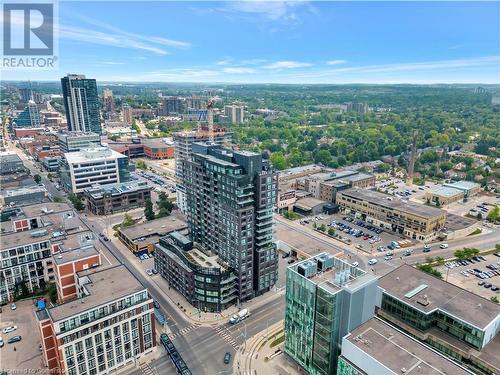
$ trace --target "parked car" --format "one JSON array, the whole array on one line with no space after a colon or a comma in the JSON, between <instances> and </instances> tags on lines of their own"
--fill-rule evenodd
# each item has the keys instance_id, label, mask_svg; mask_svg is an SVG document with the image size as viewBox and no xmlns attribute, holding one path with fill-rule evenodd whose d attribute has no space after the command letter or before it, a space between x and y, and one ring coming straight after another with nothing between
<instances>
[{"instance_id":1,"label":"parked car","mask_svg":"<svg viewBox=\"0 0 500 375\"><path fill-rule=\"evenodd\" d=\"M488 289L492 287L492 284L488 283L485 283L483 286L483 287Z\"/></svg>"},{"instance_id":2,"label":"parked car","mask_svg":"<svg viewBox=\"0 0 500 375\"><path fill-rule=\"evenodd\" d=\"M375 265L377 263L377 259L373 258L372 260L371 258L368 262L369 265Z\"/></svg>"},{"instance_id":3,"label":"parked car","mask_svg":"<svg viewBox=\"0 0 500 375\"><path fill-rule=\"evenodd\" d=\"M21 336L15 336L11 338L8 341L9 344L21 341L22 337L21 339Z\"/></svg>"},{"instance_id":4,"label":"parked car","mask_svg":"<svg viewBox=\"0 0 500 375\"><path fill-rule=\"evenodd\" d=\"M223 358L224 364L229 364L231 360L231 354L230 352L226 352L224 355L224 360Z\"/></svg>"},{"instance_id":5,"label":"parked car","mask_svg":"<svg viewBox=\"0 0 500 375\"><path fill-rule=\"evenodd\" d=\"M440 247L441 249L445 249L449 247L449 245L445 243L443 244L441 244Z\"/></svg>"},{"instance_id":6,"label":"parked car","mask_svg":"<svg viewBox=\"0 0 500 375\"><path fill-rule=\"evenodd\" d=\"M0 347L1 349L4 345L4 342L2 338L0 336Z\"/></svg>"},{"instance_id":7,"label":"parked car","mask_svg":"<svg viewBox=\"0 0 500 375\"><path fill-rule=\"evenodd\" d=\"M17 308L16 304L14 303L13 302L10 306L11 310L16 310Z\"/></svg>"},{"instance_id":8,"label":"parked car","mask_svg":"<svg viewBox=\"0 0 500 375\"><path fill-rule=\"evenodd\" d=\"M5 334L7 334L15 331L16 329L17 331L17 326L9 326L5 328L1 331Z\"/></svg>"},{"instance_id":9,"label":"parked car","mask_svg":"<svg viewBox=\"0 0 500 375\"><path fill-rule=\"evenodd\" d=\"M152 276L153 274L152 270L151 269L147 269L146 272L148 276Z\"/></svg>"}]
</instances>

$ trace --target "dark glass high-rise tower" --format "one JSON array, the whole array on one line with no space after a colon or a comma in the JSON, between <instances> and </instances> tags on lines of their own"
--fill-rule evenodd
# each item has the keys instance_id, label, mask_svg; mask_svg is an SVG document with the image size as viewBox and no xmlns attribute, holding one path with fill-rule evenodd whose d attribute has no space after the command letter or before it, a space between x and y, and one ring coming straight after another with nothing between
<instances>
[{"instance_id":1,"label":"dark glass high-rise tower","mask_svg":"<svg viewBox=\"0 0 500 375\"><path fill-rule=\"evenodd\" d=\"M276 204L278 177L272 166L257 153L232 150L219 145L207 143L193 143L191 160L182 160L185 180L188 224L192 240L208 250L215 253L235 270L237 278L238 297L240 301L248 300L271 289L277 280L278 264L276 245L274 239L273 210Z\"/></svg>"},{"instance_id":2,"label":"dark glass high-rise tower","mask_svg":"<svg viewBox=\"0 0 500 375\"><path fill-rule=\"evenodd\" d=\"M101 134L101 128L99 106L99 100L97 90L96 79L88 79L83 75L75 75L71 74L61 79L64 103L68 126L68 131L76 131L93 132Z\"/></svg>"}]
</instances>

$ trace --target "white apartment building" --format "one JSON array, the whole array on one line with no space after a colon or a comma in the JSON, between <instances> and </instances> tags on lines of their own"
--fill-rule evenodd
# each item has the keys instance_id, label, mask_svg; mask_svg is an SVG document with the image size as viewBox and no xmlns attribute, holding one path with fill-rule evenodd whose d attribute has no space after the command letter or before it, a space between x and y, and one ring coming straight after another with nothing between
<instances>
[{"instance_id":1,"label":"white apartment building","mask_svg":"<svg viewBox=\"0 0 500 375\"><path fill-rule=\"evenodd\" d=\"M236 123L243 123L244 121L244 106L236 105L226 105L224 108L224 114L229 117L231 123L235 124Z\"/></svg>"},{"instance_id":2,"label":"white apartment building","mask_svg":"<svg viewBox=\"0 0 500 375\"><path fill-rule=\"evenodd\" d=\"M125 182L129 180L130 176L129 168L128 157L117 152L107 147L98 147L94 148L89 148L74 152L65 153L62 160L61 171L61 182L66 190L75 194L82 193L85 189L95 185L102 185Z\"/></svg>"}]
</instances>

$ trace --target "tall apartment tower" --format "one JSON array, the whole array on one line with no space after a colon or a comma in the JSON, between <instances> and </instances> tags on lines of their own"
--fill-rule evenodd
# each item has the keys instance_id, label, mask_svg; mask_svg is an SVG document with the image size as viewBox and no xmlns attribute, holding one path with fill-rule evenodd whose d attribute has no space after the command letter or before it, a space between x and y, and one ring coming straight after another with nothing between
<instances>
[{"instance_id":1,"label":"tall apartment tower","mask_svg":"<svg viewBox=\"0 0 500 375\"><path fill-rule=\"evenodd\" d=\"M173 134L174 146L174 153L176 169L177 189L176 193L177 197L176 201L178 206L182 213L186 214L186 190L184 184L184 167L182 161L191 159L193 142L207 142L210 138L210 134L207 127L201 127L200 130L194 131L186 131L178 132ZM230 141L231 133L223 128L214 128L213 133L213 143L221 145Z\"/></svg>"},{"instance_id":2,"label":"tall apartment tower","mask_svg":"<svg viewBox=\"0 0 500 375\"><path fill-rule=\"evenodd\" d=\"M62 89L63 93L64 103L68 126L68 131L76 131L93 132L101 134L101 129L99 103L96 80L94 79L88 79L83 75L75 75L71 74L61 79Z\"/></svg>"},{"instance_id":3,"label":"tall apartment tower","mask_svg":"<svg viewBox=\"0 0 500 375\"><path fill-rule=\"evenodd\" d=\"M187 210L188 226L192 240L206 249L216 254L234 270L237 278L238 301L245 301L269 291L277 281L278 263L276 246L274 240L273 210L276 204L277 194L278 175L260 154L243 151L234 151L225 147L206 142L193 144L191 160L183 160L187 201Z\"/></svg>"},{"instance_id":4,"label":"tall apartment tower","mask_svg":"<svg viewBox=\"0 0 500 375\"><path fill-rule=\"evenodd\" d=\"M132 125L133 121L133 111L131 107L129 105L125 104L124 104L122 108L122 120L129 125Z\"/></svg>"},{"instance_id":5,"label":"tall apartment tower","mask_svg":"<svg viewBox=\"0 0 500 375\"><path fill-rule=\"evenodd\" d=\"M114 112L115 110L114 100L113 96L113 92L109 89L104 89L103 92L103 103L104 111L110 113Z\"/></svg>"},{"instance_id":6,"label":"tall apartment tower","mask_svg":"<svg viewBox=\"0 0 500 375\"><path fill-rule=\"evenodd\" d=\"M229 117L231 123L236 124L243 123L244 121L244 106L236 105L228 105L224 107L224 114Z\"/></svg>"},{"instance_id":7,"label":"tall apartment tower","mask_svg":"<svg viewBox=\"0 0 500 375\"><path fill-rule=\"evenodd\" d=\"M33 100L29 100L25 108L16 118L13 123L13 128L39 128L41 125L40 115L39 110L37 104Z\"/></svg>"}]
</instances>

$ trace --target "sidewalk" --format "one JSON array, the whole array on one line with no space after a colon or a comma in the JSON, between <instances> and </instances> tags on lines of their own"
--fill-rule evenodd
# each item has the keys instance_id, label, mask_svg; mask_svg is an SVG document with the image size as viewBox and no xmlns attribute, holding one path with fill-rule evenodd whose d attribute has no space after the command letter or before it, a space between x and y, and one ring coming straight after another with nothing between
<instances>
[{"instance_id":1,"label":"sidewalk","mask_svg":"<svg viewBox=\"0 0 500 375\"><path fill-rule=\"evenodd\" d=\"M246 343L236 354L233 364L235 375L265 375L269 374L284 375L297 375L303 373L297 365L289 357L285 355L283 350L284 344L284 334L283 330L284 324L283 320L271 326L267 332L263 331L249 339Z\"/></svg>"}]
</instances>

